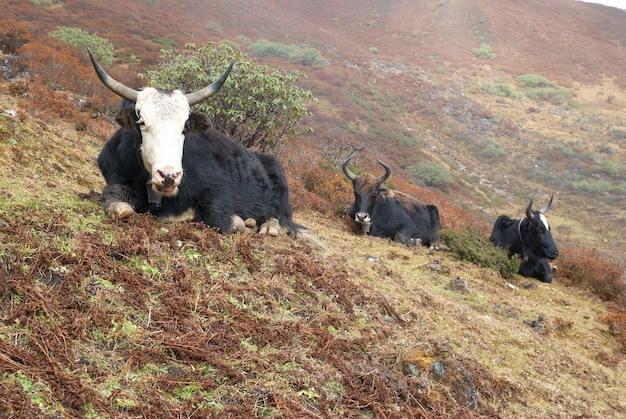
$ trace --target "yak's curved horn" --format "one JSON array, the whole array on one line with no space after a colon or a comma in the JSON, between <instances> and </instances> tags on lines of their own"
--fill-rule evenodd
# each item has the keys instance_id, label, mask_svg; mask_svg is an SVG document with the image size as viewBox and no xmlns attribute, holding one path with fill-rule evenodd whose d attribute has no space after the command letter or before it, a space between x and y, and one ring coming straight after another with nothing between
<instances>
[{"instance_id":1,"label":"yak's curved horn","mask_svg":"<svg viewBox=\"0 0 626 419\"><path fill-rule=\"evenodd\" d=\"M354 150L342 164L342 169L346 176L352 181L357 177L348 167L348 165L349 161L353 158L357 151L358 150Z\"/></svg>"},{"instance_id":2,"label":"yak's curved horn","mask_svg":"<svg viewBox=\"0 0 626 419\"><path fill-rule=\"evenodd\" d=\"M123 98L128 100L134 103L137 101L138 91L130 88L110 77L97 61L94 56L91 50L88 47L88 52L92 63L96 72L102 83L112 91Z\"/></svg>"},{"instance_id":3,"label":"yak's curved horn","mask_svg":"<svg viewBox=\"0 0 626 419\"><path fill-rule=\"evenodd\" d=\"M380 165L384 167L385 171L385 174L378 177L376 179L377 184L381 184L386 180L388 179L391 173L391 168L386 164L377 158L376 159L376 160Z\"/></svg>"},{"instance_id":4,"label":"yak's curved horn","mask_svg":"<svg viewBox=\"0 0 626 419\"><path fill-rule=\"evenodd\" d=\"M526 209L526 216L527 218L532 220L534 218L534 214L532 212L532 205L534 200L534 196L532 196L528 205Z\"/></svg>"},{"instance_id":5,"label":"yak's curved horn","mask_svg":"<svg viewBox=\"0 0 626 419\"><path fill-rule=\"evenodd\" d=\"M549 202L539 211L544 214L550 209L552 203L553 197L553 195L551 195Z\"/></svg>"},{"instance_id":6,"label":"yak's curved horn","mask_svg":"<svg viewBox=\"0 0 626 419\"><path fill-rule=\"evenodd\" d=\"M221 76L219 79L208 86L202 89L185 95L187 99L190 106L192 106L210 97L218 91L219 91L222 86L229 75L231 71L235 61L232 61L227 69Z\"/></svg>"}]
</instances>

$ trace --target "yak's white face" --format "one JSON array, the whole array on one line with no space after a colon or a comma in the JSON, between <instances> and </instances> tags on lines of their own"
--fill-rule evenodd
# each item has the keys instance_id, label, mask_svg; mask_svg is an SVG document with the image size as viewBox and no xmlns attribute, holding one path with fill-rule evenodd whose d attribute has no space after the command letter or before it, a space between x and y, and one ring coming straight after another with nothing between
<instances>
[{"instance_id":1,"label":"yak's white face","mask_svg":"<svg viewBox=\"0 0 626 419\"><path fill-rule=\"evenodd\" d=\"M166 196L172 196L176 194L183 175L182 162L185 124L189 117L190 109L187 98L178 89L171 92L158 90L154 88L146 88L138 93L135 109L139 119L138 123L142 134L142 142L141 153L144 165L151 175L151 181L152 189L159 194Z\"/></svg>"}]
</instances>

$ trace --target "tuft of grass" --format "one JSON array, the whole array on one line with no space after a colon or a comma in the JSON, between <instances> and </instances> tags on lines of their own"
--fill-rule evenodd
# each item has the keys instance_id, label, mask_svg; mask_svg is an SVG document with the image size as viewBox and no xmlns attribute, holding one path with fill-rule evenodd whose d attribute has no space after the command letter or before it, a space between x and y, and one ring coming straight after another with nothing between
<instances>
[{"instance_id":1,"label":"tuft of grass","mask_svg":"<svg viewBox=\"0 0 626 419\"><path fill-rule=\"evenodd\" d=\"M494 269L500 272L503 278L507 279L512 277L519 270L520 262L518 257L509 257L507 251L496 246L488 240L480 230L471 227L467 227L458 231L450 229L443 229L441 235L446 244L449 246L454 256L459 259L468 261L476 264L482 267Z\"/></svg>"}]
</instances>

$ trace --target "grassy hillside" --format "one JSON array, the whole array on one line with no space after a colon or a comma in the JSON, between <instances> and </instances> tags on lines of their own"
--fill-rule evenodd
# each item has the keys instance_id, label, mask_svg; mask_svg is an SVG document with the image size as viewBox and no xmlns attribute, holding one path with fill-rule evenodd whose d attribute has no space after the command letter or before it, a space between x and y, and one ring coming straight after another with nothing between
<instances>
[{"instance_id":1,"label":"grassy hillside","mask_svg":"<svg viewBox=\"0 0 626 419\"><path fill-rule=\"evenodd\" d=\"M607 320L607 303L563 280L547 285L516 276L507 282L496 272L454 259L448 251L430 251L352 234L340 218L300 210L295 220L310 227L328 247L328 252L315 252L286 238L219 235L196 224L163 224L148 216L137 216L124 223L107 220L96 200L102 184L94 159L110 127L95 119L80 131L73 125L26 110L32 99L2 95L0 108L17 112L0 116L0 163L15 175L0 178L0 361L0 409L5 417L286 417L523 417L617 417L626 415L626 378L623 348Z\"/></svg>"}]
</instances>

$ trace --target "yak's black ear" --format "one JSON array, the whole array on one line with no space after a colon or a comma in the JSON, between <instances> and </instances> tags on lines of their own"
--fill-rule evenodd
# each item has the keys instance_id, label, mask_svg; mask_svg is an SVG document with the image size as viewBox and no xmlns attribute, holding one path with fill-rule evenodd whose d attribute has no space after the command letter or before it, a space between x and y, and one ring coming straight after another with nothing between
<instances>
[{"instance_id":1,"label":"yak's black ear","mask_svg":"<svg viewBox=\"0 0 626 419\"><path fill-rule=\"evenodd\" d=\"M189 116L185 129L185 133L188 134L195 132L201 132L213 127L210 120L206 115L200 113L192 112Z\"/></svg>"},{"instance_id":2,"label":"yak's black ear","mask_svg":"<svg viewBox=\"0 0 626 419\"><path fill-rule=\"evenodd\" d=\"M139 131L137 124L138 118L136 114L134 106L130 107L124 107L119 110L115 118L116 122L123 128L137 132Z\"/></svg>"}]
</instances>

